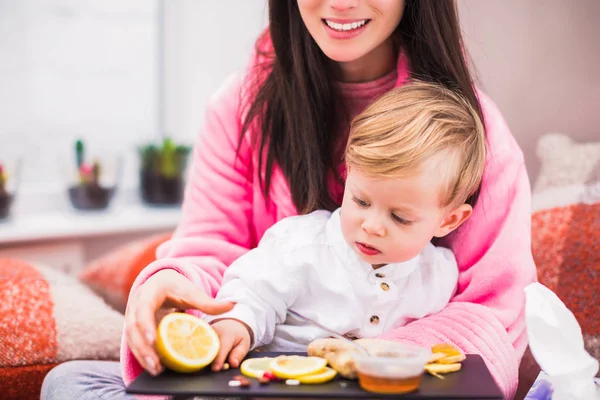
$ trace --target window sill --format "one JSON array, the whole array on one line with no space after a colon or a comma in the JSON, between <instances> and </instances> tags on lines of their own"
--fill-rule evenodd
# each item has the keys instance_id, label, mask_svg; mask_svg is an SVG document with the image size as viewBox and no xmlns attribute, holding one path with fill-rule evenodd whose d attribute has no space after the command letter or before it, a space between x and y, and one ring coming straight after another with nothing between
<instances>
[{"instance_id":1,"label":"window sill","mask_svg":"<svg viewBox=\"0 0 600 400\"><path fill-rule=\"evenodd\" d=\"M102 211L76 211L64 202L54 207L45 207L41 209L16 210L8 219L0 221L0 245L14 244L74 238L87 238L96 236L135 233L141 233L147 231L174 230L181 216L181 210L180 206L168 207L154 207L145 205L132 193L117 195L109 208Z\"/></svg>"}]
</instances>

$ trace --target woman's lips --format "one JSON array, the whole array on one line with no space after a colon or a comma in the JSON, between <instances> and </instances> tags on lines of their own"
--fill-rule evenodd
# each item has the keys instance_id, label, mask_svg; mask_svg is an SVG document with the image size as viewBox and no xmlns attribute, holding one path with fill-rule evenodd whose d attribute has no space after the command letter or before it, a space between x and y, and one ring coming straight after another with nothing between
<instances>
[{"instance_id":1,"label":"woman's lips","mask_svg":"<svg viewBox=\"0 0 600 400\"><path fill-rule=\"evenodd\" d=\"M353 21L347 20L342 23L338 23L331 20L327 20L323 19L322 21L326 31L331 38L340 40L353 38L359 35L364 32L370 20L363 20ZM354 28L352 24L358 25Z\"/></svg>"},{"instance_id":2,"label":"woman's lips","mask_svg":"<svg viewBox=\"0 0 600 400\"><path fill-rule=\"evenodd\" d=\"M357 247L359 251L368 256L372 256L382 253L377 249L375 248L360 242L356 242L356 247Z\"/></svg>"}]
</instances>

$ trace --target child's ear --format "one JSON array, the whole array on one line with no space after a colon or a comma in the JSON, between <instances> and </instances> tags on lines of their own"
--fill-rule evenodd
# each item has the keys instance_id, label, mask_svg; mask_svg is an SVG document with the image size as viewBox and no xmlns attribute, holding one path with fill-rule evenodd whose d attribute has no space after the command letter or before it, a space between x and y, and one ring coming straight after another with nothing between
<instances>
[{"instance_id":1,"label":"child's ear","mask_svg":"<svg viewBox=\"0 0 600 400\"><path fill-rule=\"evenodd\" d=\"M462 223L468 219L472 213L472 207L467 204L463 204L450 211L444 218L440 226L434 235L436 237L443 237L459 227Z\"/></svg>"}]
</instances>

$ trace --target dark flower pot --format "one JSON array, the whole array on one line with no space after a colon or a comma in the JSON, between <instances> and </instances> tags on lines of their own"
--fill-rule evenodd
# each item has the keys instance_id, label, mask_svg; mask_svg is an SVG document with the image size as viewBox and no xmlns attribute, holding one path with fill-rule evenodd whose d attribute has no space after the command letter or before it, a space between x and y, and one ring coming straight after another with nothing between
<instances>
[{"instance_id":1,"label":"dark flower pot","mask_svg":"<svg viewBox=\"0 0 600 400\"><path fill-rule=\"evenodd\" d=\"M5 193L0 193L0 219L3 219L8 217L10 213L10 207L12 203L14 196L8 193L3 192Z\"/></svg>"},{"instance_id":2,"label":"dark flower pot","mask_svg":"<svg viewBox=\"0 0 600 400\"><path fill-rule=\"evenodd\" d=\"M105 188L98 185L87 185L81 184L79 185L73 186L68 189L69 197L72 205L75 209L82 210L102 210L107 208L114 193L115 189L113 188Z\"/></svg>"},{"instance_id":3,"label":"dark flower pot","mask_svg":"<svg viewBox=\"0 0 600 400\"><path fill-rule=\"evenodd\" d=\"M170 178L148 171L141 171L140 176L141 188L140 186L142 200L146 203L154 205L180 205L183 199L184 185L184 181L181 176Z\"/></svg>"}]
</instances>

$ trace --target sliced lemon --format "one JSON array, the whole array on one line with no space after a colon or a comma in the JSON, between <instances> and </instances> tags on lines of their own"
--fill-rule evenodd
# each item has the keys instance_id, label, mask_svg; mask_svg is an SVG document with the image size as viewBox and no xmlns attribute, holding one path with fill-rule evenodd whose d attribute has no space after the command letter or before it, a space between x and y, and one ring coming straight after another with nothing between
<instances>
[{"instance_id":1,"label":"sliced lemon","mask_svg":"<svg viewBox=\"0 0 600 400\"><path fill-rule=\"evenodd\" d=\"M327 362L324 358L319 357L303 356L281 356L274 358L270 364L270 369L279 379L296 379L302 376L315 374L319 373L325 369Z\"/></svg>"},{"instance_id":2,"label":"sliced lemon","mask_svg":"<svg viewBox=\"0 0 600 400\"><path fill-rule=\"evenodd\" d=\"M436 362L440 364L450 364L459 363L465 360L466 358L467 357L463 354L459 354L461 355L450 356L444 357L440 359L439 358Z\"/></svg>"},{"instance_id":3,"label":"sliced lemon","mask_svg":"<svg viewBox=\"0 0 600 400\"><path fill-rule=\"evenodd\" d=\"M441 359L445 358L448 356L444 353L440 352L436 353L432 353L428 361L428 363L434 363ZM455 356L450 356L453 357Z\"/></svg>"},{"instance_id":4,"label":"sliced lemon","mask_svg":"<svg viewBox=\"0 0 600 400\"><path fill-rule=\"evenodd\" d=\"M425 366L425 370L430 373L433 374L444 374L459 371L461 368L462 364L458 363L453 363L455 364L426 364Z\"/></svg>"},{"instance_id":5,"label":"sliced lemon","mask_svg":"<svg viewBox=\"0 0 600 400\"><path fill-rule=\"evenodd\" d=\"M332 368L327 367L323 370L315 374L301 376L296 378L300 383L305 384L319 384L327 382L333 379L338 373Z\"/></svg>"},{"instance_id":6,"label":"sliced lemon","mask_svg":"<svg viewBox=\"0 0 600 400\"><path fill-rule=\"evenodd\" d=\"M242 374L248 377L254 378L258 378L262 377L265 371L270 371L270 365L274 358L268 357L264 357L262 358L253 358L244 360L240 366L240 370Z\"/></svg>"},{"instance_id":7,"label":"sliced lemon","mask_svg":"<svg viewBox=\"0 0 600 400\"><path fill-rule=\"evenodd\" d=\"M198 371L210 364L218 354L220 347L218 335L210 325L198 317L185 313L172 313L165 316L161 321L157 329L156 349L162 363L167 367L177 372L187 373Z\"/></svg>"},{"instance_id":8,"label":"sliced lemon","mask_svg":"<svg viewBox=\"0 0 600 400\"><path fill-rule=\"evenodd\" d=\"M455 346L451 344L443 343L439 343L441 344L436 344L431 347L431 352L435 354L436 353L443 353L447 356L459 356L463 354L460 349L459 349Z\"/></svg>"}]
</instances>

